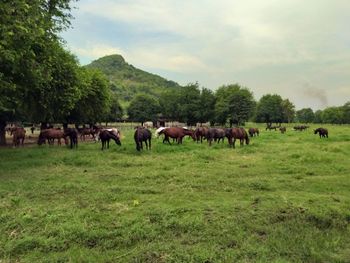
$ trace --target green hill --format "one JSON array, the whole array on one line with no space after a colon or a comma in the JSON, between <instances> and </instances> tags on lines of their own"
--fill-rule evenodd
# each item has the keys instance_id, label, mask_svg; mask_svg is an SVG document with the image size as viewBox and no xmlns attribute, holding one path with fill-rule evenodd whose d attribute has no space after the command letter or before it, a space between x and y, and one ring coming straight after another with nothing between
<instances>
[{"instance_id":1,"label":"green hill","mask_svg":"<svg viewBox=\"0 0 350 263\"><path fill-rule=\"evenodd\" d=\"M122 104L126 104L138 93L145 93L157 97L164 91L180 87L176 82L167 80L157 75L149 73L134 67L133 65L127 63L121 55L116 54L103 57L96 60L87 65L86 67L100 69L108 78L112 85L112 90L117 93Z\"/></svg>"}]
</instances>

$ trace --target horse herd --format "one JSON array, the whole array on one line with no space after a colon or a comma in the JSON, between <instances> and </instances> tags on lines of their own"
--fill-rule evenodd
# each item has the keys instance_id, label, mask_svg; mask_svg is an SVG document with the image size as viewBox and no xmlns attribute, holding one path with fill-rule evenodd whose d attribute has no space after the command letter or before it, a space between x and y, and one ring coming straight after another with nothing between
<instances>
[{"instance_id":1,"label":"horse herd","mask_svg":"<svg viewBox=\"0 0 350 263\"><path fill-rule=\"evenodd\" d=\"M175 142L182 145L183 137L188 136L198 143L207 140L209 146L211 146L213 142L224 142L225 138L227 138L229 146L235 148L235 143L238 139L242 147L244 144L248 145L250 140L249 137L259 136L259 128L249 128L248 132L243 128L218 128L198 127L194 130L183 127L161 127L156 130L155 134L157 138L161 135L164 135L163 143L167 143L171 146L170 137ZM53 145L55 140L57 140L57 144L61 145L62 138L67 146L69 137L70 148L78 147L78 138L80 134L80 140L85 141L85 136L89 135L96 141L101 141L102 145L101 149L109 148L109 144L110 140L114 140L117 145L121 145L121 136L119 130L115 128L100 128L95 126L94 128L82 129L69 128L61 129L50 128L41 130L37 141L38 145L46 144ZM147 149L151 149L151 144L152 134L150 130L141 126L136 126L134 134L134 139L137 151L143 150L143 143L145 143ZM13 127L8 130L13 137L13 146L16 147L24 144L24 141L26 132L24 128L20 127ZM324 128L319 128L314 130L314 134L319 134L320 138L324 137L328 137L328 130ZM286 127L276 126L269 126L265 129L279 129L282 133L286 133ZM306 130L309 126L295 126L294 129L299 131Z\"/></svg>"}]
</instances>

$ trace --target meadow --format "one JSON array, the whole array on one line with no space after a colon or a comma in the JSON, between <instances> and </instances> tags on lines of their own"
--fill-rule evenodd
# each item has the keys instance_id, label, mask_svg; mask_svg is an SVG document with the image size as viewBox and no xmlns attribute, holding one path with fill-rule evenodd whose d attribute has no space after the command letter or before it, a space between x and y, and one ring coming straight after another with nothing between
<instances>
[{"instance_id":1,"label":"meadow","mask_svg":"<svg viewBox=\"0 0 350 263\"><path fill-rule=\"evenodd\" d=\"M163 145L161 139L153 139L152 151L137 152L133 140L133 130L123 130L122 147L112 143L109 150L101 151L101 144L92 142L80 143L78 150L71 150L65 147L33 146L16 149L0 148L0 262L350 262L350 125L322 125L329 129L330 138L322 139L312 133L313 124L309 130L301 132L292 131L289 126L286 135L276 131L265 131L262 125L260 136L252 139L250 145L231 149L226 142L208 147L207 143L197 144L190 139L185 139L183 145Z\"/></svg>"}]
</instances>

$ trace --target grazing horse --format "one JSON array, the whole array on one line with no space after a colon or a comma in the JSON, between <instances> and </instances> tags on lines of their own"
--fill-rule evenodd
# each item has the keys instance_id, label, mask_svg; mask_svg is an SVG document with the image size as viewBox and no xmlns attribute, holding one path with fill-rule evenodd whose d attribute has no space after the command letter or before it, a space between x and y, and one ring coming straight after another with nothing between
<instances>
[{"instance_id":1,"label":"grazing horse","mask_svg":"<svg viewBox=\"0 0 350 263\"><path fill-rule=\"evenodd\" d=\"M104 149L106 146L107 143L107 148L109 148L109 143L110 139L113 139L116 143L117 145L121 146L120 137L120 133L115 129L105 129L100 131L99 135L100 141L101 139L102 146L101 150L105 150Z\"/></svg>"},{"instance_id":2,"label":"grazing horse","mask_svg":"<svg viewBox=\"0 0 350 263\"><path fill-rule=\"evenodd\" d=\"M80 139L83 141L85 141L85 136L87 135L91 135L94 140L95 140L95 138L96 130L92 128L82 128L84 129L80 129Z\"/></svg>"},{"instance_id":3,"label":"grazing horse","mask_svg":"<svg viewBox=\"0 0 350 263\"><path fill-rule=\"evenodd\" d=\"M325 137L329 138L328 137L328 130L324 128L316 128L318 129L314 130L314 134L317 134L318 133L320 138Z\"/></svg>"},{"instance_id":4,"label":"grazing horse","mask_svg":"<svg viewBox=\"0 0 350 263\"><path fill-rule=\"evenodd\" d=\"M257 128L249 128L248 132L250 136L251 137L255 136L259 136L259 129Z\"/></svg>"},{"instance_id":5,"label":"grazing horse","mask_svg":"<svg viewBox=\"0 0 350 263\"><path fill-rule=\"evenodd\" d=\"M20 143L23 147L24 143L25 135L26 132L24 128L20 127L14 127L16 128L11 128L11 133L13 136L13 147L16 147L20 145Z\"/></svg>"},{"instance_id":6,"label":"grazing horse","mask_svg":"<svg viewBox=\"0 0 350 263\"><path fill-rule=\"evenodd\" d=\"M203 138L207 138L208 128L204 127L198 127L197 129L196 127L194 134L195 132L195 137L198 144L199 142L199 140L202 144Z\"/></svg>"},{"instance_id":7,"label":"grazing horse","mask_svg":"<svg viewBox=\"0 0 350 263\"><path fill-rule=\"evenodd\" d=\"M68 144L67 139L64 133L64 131L56 129L52 129L52 128L50 129L42 130L39 135L38 141L38 145L42 145L47 139L49 144L50 145L54 145L54 140L57 139L58 141L57 145L61 145L61 139L63 138L65 142L66 146Z\"/></svg>"},{"instance_id":8,"label":"grazing horse","mask_svg":"<svg viewBox=\"0 0 350 263\"><path fill-rule=\"evenodd\" d=\"M164 134L165 136L164 140L163 138L163 143L167 142L166 141L171 145L170 140L169 142L169 137L177 140L178 144L182 144L182 141L183 137L187 135L192 137L193 140L195 140L195 136L194 131L178 127L171 127L165 129L158 133L160 134Z\"/></svg>"},{"instance_id":9,"label":"grazing horse","mask_svg":"<svg viewBox=\"0 0 350 263\"><path fill-rule=\"evenodd\" d=\"M143 150L143 143L144 141L146 145L146 149L149 150L151 149L151 144L152 134L150 130L146 128L142 127L136 127L135 129L134 138L136 145L137 152L138 151ZM148 140L148 144L147 142Z\"/></svg>"},{"instance_id":10,"label":"grazing horse","mask_svg":"<svg viewBox=\"0 0 350 263\"><path fill-rule=\"evenodd\" d=\"M235 143L236 139L239 139L240 141L240 145L243 146L245 140L247 146L249 143L249 138L247 133L244 128L233 128L231 129L226 131L226 133L231 133L228 138L229 138L229 143L231 147L235 148ZM233 142L232 140L233 137Z\"/></svg>"},{"instance_id":11,"label":"grazing horse","mask_svg":"<svg viewBox=\"0 0 350 263\"><path fill-rule=\"evenodd\" d=\"M160 133L160 132L164 130L165 129L167 128L163 127L160 127L156 130L155 134L157 139L158 137L159 139Z\"/></svg>"},{"instance_id":12,"label":"grazing horse","mask_svg":"<svg viewBox=\"0 0 350 263\"><path fill-rule=\"evenodd\" d=\"M267 130L275 130L276 131L279 127L280 129L280 124L279 126L275 126L269 125L271 126L267 126L266 129Z\"/></svg>"},{"instance_id":13,"label":"grazing horse","mask_svg":"<svg viewBox=\"0 0 350 263\"><path fill-rule=\"evenodd\" d=\"M282 134L284 134L286 131L286 127L280 127L279 129Z\"/></svg>"},{"instance_id":14,"label":"grazing horse","mask_svg":"<svg viewBox=\"0 0 350 263\"><path fill-rule=\"evenodd\" d=\"M210 147L212 143L213 138L217 143L219 143L221 139L223 143L226 135L226 131L224 129L218 128L209 128L207 134L207 140L209 144Z\"/></svg>"},{"instance_id":15,"label":"grazing horse","mask_svg":"<svg viewBox=\"0 0 350 263\"><path fill-rule=\"evenodd\" d=\"M77 129L73 128L68 128L64 129L64 135L65 137L69 137L70 141L70 147L71 149L75 147L76 149L78 146L78 133Z\"/></svg>"},{"instance_id":16,"label":"grazing horse","mask_svg":"<svg viewBox=\"0 0 350 263\"><path fill-rule=\"evenodd\" d=\"M303 125L298 125L300 126L295 126L293 127L295 131L299 130L300 131L307 130L308 127L309 129L309 126Z\"/></svg>"}]
</instances>

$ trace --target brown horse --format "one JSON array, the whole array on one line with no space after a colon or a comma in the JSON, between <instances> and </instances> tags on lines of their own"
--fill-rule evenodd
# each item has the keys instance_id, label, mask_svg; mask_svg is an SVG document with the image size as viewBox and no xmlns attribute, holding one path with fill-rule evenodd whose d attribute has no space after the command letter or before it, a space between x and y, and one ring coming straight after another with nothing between
<instances>
[{"instance_id":1,"label":"brown horse","mask_svg":"<svg viewBox=\"0 0 350 263\"><path fill-rule=\"evenodd\" d=\"M45 129L47 130L42 130L39 135L38 141L38 145L42 145L47 139L49 144L50 145L54 145L54 140L56 139L58 140L57 144L60 145L61 145L61 139L63 138L66 145L68 144L67 138L66 137L64 131L56 129Z\"/></svg>"},{"instance_id":2,"label":"brown horse","mask_svg":"<svg viewBox=\"0 0 350 263\"><path fill-rule=\"evenodd\" d=\"M165 136L163 140L163 143L167 142L166 141L171 145L170 140L169 142L169 137L177 140L178 144L182 144L182 141L183 137L187 135L192 137L193 140L197 139L196 138L194 132L194 131L178 127L169 127L171 128L167 128L159 132L159 134L164 134Z\"/></svg>"},{"instance_id":3,"label":"brown horse","mask_svg":"<svg viewBox=\"0 0 350 263\"><path fill-rule=\"evenodd\" d=\"M209 128L207 134L207 139L210 147L212 143L212 140L217 141L217 143L219 143L221 139L223 143L226 135L226 131L224 129L218 128Z\"/></svg>"},{"instance_id":4,"label":"brown horse","mask_svg":"<svg viewBox=\"0 0 350 263\"><path fill-rule=\"evenodd\" d=\"M11 133L13 136L13 147L16 147L20 145L20 143L23 147L24 143L25 135L26 132L24 128L20 127L14 127L16 128L11 128Z\"/></svg>"},{"instance_id":5,"label":"brown horse","mask_svg":"<svg viewBox=\"0 0 350 263\"><path fill-rule=\"evenodd\" d=\"M77 149L78 145L78 133L77 129L73 128L67 128L65 129L64 130L64 135L65 137L69 137L70 139L70 148L76 147Z\"/></svg>"},{"instance_id":6,"label":"brown horse","mask_svg":"<svg viewBox=\"0 0 350 263\"><path fill-rule=\"evenodd\" d=\"M248 132L250 136L251 137L255 136L259 136L259 129L257 128L249 128Z\"/></svg>"},{"instance_id":7,"label":"brown horse","mask_svg":"<svg viewBox=\"0 0 350 263\"><path fill-rule=\"evenodd\" d=\"M92 128L83 128L79 130L80 134L80 139L83 141L85 141L85 136L88 135L92 135L90 136L94 139L92 140L95 140L96 130Z\"/></svg>"},{"instance_id":8,"label":"brown horse","mask_svg":"<svg viewBox=\"0 0 350 263\"><path fill-rule=\"evenodd\" d=\"M200 141L202 144L203 138L207 138L208 128L204 127L198 127L197 129L196 127L194 134L195 132L195 135L197 143Z\"/></svg>"},{"instance_id":9,"label":"brown horse","mask_svg":"<svg viewBox=\"0 0 350 263\"><path fill-rule=\"evenodd\" d=\"M109 143L110 139L113 139L116 143L117 145L121 146L120 137L119 132L114 129L105 129L100 131L99 135L100 141L101 139L102 146L101 151L102 149L103 151L107 144L107 150L109 147Z\"/></svg>"},{"instance_id":10,"label":"brown horse","mask_svg":"<svg viewBox=\"0 0 350 263\"><path fill-rule=\"evenodd\" d=\"M318 129L314 130L314 134L317 134L318 133L320 138L324 137L328 138L328 130L324 128L316 128Z\"/></svg>"},{"instance_id":11,"label":"brown horse","mask_svg":"<svg viewBox=\"0 0 350 263\"><path fill-rule=\"evenodd\" d=\"M238 138L240 141L240 145L243 146L245 140L247 146L249 143L249 138L247 133L244 128L233 128L230 130L231 134L229 139L229 143L231 147L235 148L235 142ZM229 133L229 131L225 132L228 133ZM232 140L233 138L233 142Z\"/></svg>"},{"instance_id":12,"label":"brown horse","mask_svg":"<svg viewBox=\"0 0 350 263\"><path fill-rule=\"evenodd\" d=\"M135 129L134 138L136 145L137 152L138 151L143 150L143 142L145 142L147 151L149 149L150 151L151 147L151 144L152 134L150 130L143 127L136 127ZM147 142L148 140L148 144Z\"/></svg>"},{"instance_id":13,"label":"brown horse","mask_svg":"<svg viewBox=\"0 0 350 263\"><path fill-rule=\"evenodd\" d=\"M286 131L286 127L280 127L279 129L282 134L284 134Z\"/></svg>"}]
</instances>

